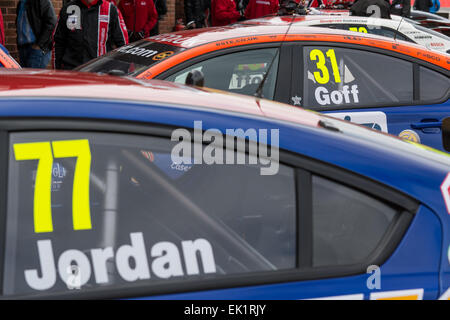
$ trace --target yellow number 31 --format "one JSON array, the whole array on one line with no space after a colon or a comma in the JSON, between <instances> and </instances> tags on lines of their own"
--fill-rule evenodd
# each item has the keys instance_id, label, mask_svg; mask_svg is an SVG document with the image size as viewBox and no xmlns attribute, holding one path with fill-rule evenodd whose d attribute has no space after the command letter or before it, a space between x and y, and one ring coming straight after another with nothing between
<instances>
[{"instance_id":1,"label":"yellow number 31","mask_svg":"<svg viewBox=\"0 0 450 320\"><path fill-rule=\"evenodd\" d=\"M24 143L13 144L14 149L15 159L19 161L24 160L39 160L36 174L33 211L34 221L34 229L36 233L48 232L52 232L53 228L51 206L51 188L52 178L53 158L77 158L73 183L72 214L74 230L84 230L92 228L91 223L89 200L89 183L91 160L91 154L88 140L61 140L63 141Z\"/></svg>"},{"instance_id":2,"label":"yellow number 31","mask_svg":"<svg viewBox=\"0 0 450 320\"><path fill-rule=\"evenodd\" d=\"M330 78L328 70L326 66L326 60L324 55L322 51L318 49L313 49L310 53L310 57L311 61L317 61L316 65L318 70L322 72L316 71L313 73L316 81L320 84L324 84L328 83ZM337 64L336 57L334 49L330 49L326 52L326 56L330 58L330 60L334 77L336 84L341 82L339 71Z\"/></svg>"}]
</instances>

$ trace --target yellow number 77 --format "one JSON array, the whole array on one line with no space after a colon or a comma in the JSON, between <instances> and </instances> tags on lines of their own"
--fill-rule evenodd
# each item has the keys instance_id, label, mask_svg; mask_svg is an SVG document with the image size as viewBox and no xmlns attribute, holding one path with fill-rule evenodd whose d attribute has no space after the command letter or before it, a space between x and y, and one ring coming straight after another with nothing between
<instances>
[{"instance_id":1,"label":"yellow number 77","mask_svg":"<svg viewBox=\"0 0 450 320\"><path fill-rule=\"evenodd\" d=\"M34 220L34 228L36 233L48 232L52 232L53 228L51 206L51 184L52 178L53 158L66 158L77 157L75 169L73 186L72 207L72 217L74 230L83 230L92 228L91 223L89 200L89 183L91 160L91 154L89 144L89 140L67 140L48 142L22 143L13 144L14 149L15 159L19 161L24 160L39 160L36 174L34 198L33 212Z\"/></svg>"}]
</instances>

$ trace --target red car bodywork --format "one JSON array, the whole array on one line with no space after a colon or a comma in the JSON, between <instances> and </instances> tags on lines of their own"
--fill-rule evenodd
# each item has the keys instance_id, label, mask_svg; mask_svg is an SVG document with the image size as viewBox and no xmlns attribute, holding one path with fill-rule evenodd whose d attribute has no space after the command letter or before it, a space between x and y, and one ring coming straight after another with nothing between
<instances>
[{"instance_id":1,"label":"red car bodywork","mask_svg":"<svg viewBox=\"0 0 450 320\"><path fill-rule=\"evenodd\" d=\"M267 100L244 96L228 94L221 91L217 92L211 89L197 89L169 82L156 80L144 81L131 78L124 78L86 73L66 71L36 70L31 71L19 70L6 70L0 71L0 75L9 85L0 87L0 98L7 97L51 97L62 98L67 97L85 99L118 100L132 100L149 103L169 105L187 105L210 109L217 109L227 112L234 112L250 114L255 116L272 118L304 125L316 127L321 117L315 113L298 108Z\"/></svg>"}]
</instances>

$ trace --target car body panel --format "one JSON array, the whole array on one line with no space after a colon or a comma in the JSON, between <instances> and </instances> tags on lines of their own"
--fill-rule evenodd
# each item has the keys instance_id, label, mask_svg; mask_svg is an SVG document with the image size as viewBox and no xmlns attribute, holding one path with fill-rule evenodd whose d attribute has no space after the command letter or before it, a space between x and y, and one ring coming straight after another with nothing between
<instances>
[{"instance_id":1,"label":"car body panel","mask_svg":"<svg viewBox=\"0 0 450 320\"><path fill-rule=\"evenodd\" d=\"M367 286L367 275L361 275L322 280L305 281L279 284L275 284L199 292L174 294L155 297L141 297L136 299L148 299L193 300L226 299L232 296L234 300L247 299L270 300L311 299L356 300L381 299L394 299L392 292L399 291L402 299L437 299L441 293L436 277L439 273L440 246L442 242L441 225L437 218L429 209L422 207L419 211L414 221L404 239L397 249L385 264L380 268L382 280L380 289L370 291ZM397 275L404 273L406 269L412 280L408 287ZM410 250L415 250L420 259L416 259L406 254ZM433 234L433 239L427 236ZM420 237L424 241L417 241Z\"/></svg>"},{"instance_id":2,"label":"car body panel","mask_svg":"<svg viewBox=\"0 0 450 320\"><path fill-rule=\"evenodd\" d=\"M349 118L345 119L359 124L363 124L370 127L372 122L375 124L371 127L397 136L406 130L415 132L419 138L416 142L419 142L437 149L443 149L441 134L441 120L447 117L450 113L450 100L442 104L429 105L424 108L424 106L407 106L400 108L396 107L376 108L372 108L364 110L359 110L345 109L337 111L323 112L326 114L332 115L338 113L340 119ZM379 112L385 115L384 120L378 120L370 113ZM425 125L429 123L428 127L421 127L421 125ZM381 129L387 127L387 131ZM359 119L355 118L359 115Z\"/></svg>"}]
</instances>

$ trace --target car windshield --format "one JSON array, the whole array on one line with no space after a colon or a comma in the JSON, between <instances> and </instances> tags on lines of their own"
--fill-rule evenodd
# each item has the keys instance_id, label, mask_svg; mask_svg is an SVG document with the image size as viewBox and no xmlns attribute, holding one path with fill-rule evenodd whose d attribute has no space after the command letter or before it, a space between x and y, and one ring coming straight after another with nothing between
<instances>
[{"instance_id":1,"label":"car windshield","mask_svg":"<svg viewBox=\"0 0 450 320\"><path fill-rule=\"evenodd\" d=\"M450 38L443 34L428 28L421 26L422 25L413 24L413 27L421 31L428 33L432 35L440 38L446 41L450 41Z\"/></svg>"},{"instance_id":2,"label":"car windshield","mask_svg":"<svg viewBox=\"0 0 450 320\"><path fill-rule=\"evenodd\" d=\"M142 40L114 50L107 54L91 61L75 69L77 71L101 73L112 73L118 75L123 75L136 76L144 72L151 66L169 57L174 54L183 50L183 48L161 43L144 40Z\"/></svg>"}]
</instances>

